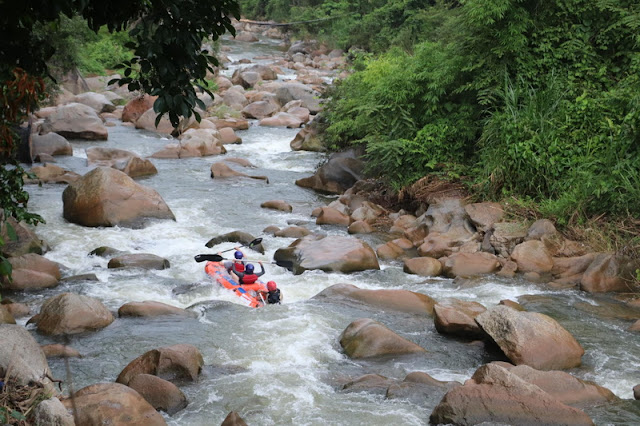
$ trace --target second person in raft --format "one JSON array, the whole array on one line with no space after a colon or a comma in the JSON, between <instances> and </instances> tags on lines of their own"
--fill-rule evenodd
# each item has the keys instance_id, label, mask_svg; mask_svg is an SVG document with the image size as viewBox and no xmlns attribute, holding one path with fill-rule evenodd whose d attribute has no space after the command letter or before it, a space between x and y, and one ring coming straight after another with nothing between
<instances>
[{"instance_id":1,"label":"second person in raft","mask_svg":"<svg viewBox=\"0 0 640 426\"><path fill-rule=\"evenodd\" d=\"M254 265L250 263L246 264L244 272L238 271L234 271L238 278L240 284L252 284L256 282L260 276L264 275L265 271L262 262L258 262L260 266L261 270L260 272L254 272Z\"/></svg>"}]
</instances>

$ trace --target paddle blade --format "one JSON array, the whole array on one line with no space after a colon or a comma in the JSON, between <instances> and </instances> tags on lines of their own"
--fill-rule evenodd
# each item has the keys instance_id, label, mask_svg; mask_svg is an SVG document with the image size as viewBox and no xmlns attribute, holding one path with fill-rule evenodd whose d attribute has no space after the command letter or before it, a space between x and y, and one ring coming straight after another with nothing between
<instances>
[{"instance_id":1,"label":"paddle blade","mask_svg":"<svg viewBox=\"0 0 640 426\"><path fill-rule=\"evenodd\" d=\"M199 254L194 257L194 258L196 262L202 262L207 261L218 262L224 260L225 260L222 256L215 254Z\"/></svg>"},{"instance_id":2,"label":"paddle blade","mask_svg":"<svg viewBox=\"0 0 640 426\"><path fill-rule=\"evenodd\" d=\"M248 244L248 247L252 247L257 245L261 243L263 239L263 238L259 238L261 237L255 239Z\"/></svg>"}]
</instances>

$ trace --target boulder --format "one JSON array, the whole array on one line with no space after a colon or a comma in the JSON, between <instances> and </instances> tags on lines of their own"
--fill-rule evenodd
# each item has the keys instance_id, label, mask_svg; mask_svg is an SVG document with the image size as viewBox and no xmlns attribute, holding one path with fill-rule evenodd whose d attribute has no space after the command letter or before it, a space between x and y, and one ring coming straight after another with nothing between
<instances>
[{"instance_id":1,"label":"boulder","mask_svg":"<svg viewBox=\"0 0 640 426\"><path fill-rule=\"evenodd\" d=\"M435 301L430 297L420 293L412 292L407 290L385 289L376 290L362 289L350 284L335 284L322 291L313 297L314 300L343 302L341 301L354 301L368 305L374 308L408 313L426 316L432 316Z\"/></svg>"},{"instance_id":2,"label":"boulder","mask_svg":"<svg viewBox=\"0 0 640 426\"><path fill-rule=\"evenodd\" d=\"M0 336L2 336L2 344L0 344L0 370L4 372L11 370L11 376L15 378L20 385L26 385L32 381L40 382L44 384L46 389L54 395L56 392L53 383L44 375L52 376L44 353L34 338L23 326L11 324L0 324Z\"/></svg>"},{"instance_id":3,"label":"boulder","mask_svg":"<svg viewBox=\"0 0 640 426\"><path fill-rule=\"evenodd\" d=\"M170 381L180 379L184 379L195 381L200 373L204 362L201 353L195 346L187 344L178 344L149 351L130 362L122 371L117 378L115 382L127 385L139 374L150 374Z\"/></svg>"},{"instance_id":4,"label":"boulder","mask_svg":"<svg viewBox=\"0 0 640 426\"><path fill-rule=\"evenodd\" d=\"M40 312L37 316L31 319L37 322L37 330L48 335L73 334L97 330L106 327L114 321L114 318L110 311L98 300L87 296L70 293L63 293L46 300L41 307Z\"/></svg>"},{"instance_id":5,"label":"boulder","mask_svg":"<svg viewBox=\"0 0 640 426\"><path fill-rule=\"evenodd\" d=\"M60 269L58 264L35 253L28 253L17 257L12 257L8 259L12 266L11 281L4 279L3 284L5 288L13 290L32 290L57 286L61 277Z\"/></svg>"},{"instance_id":6,"label":"boulder","mask_svg":"<svg viewBox=\"0 0 640 426\"><path fill-rule=\"evenodd\" d=\"M233 128L229 127L224 127L218 130L222 144L242 144L242 139L235 132Z\"/></svg>"},{"instance_id":7,"label":"boulder","mask_svg":"<svg viewBox=\"0 0 640 426\"><path fill-rule=\"evenodd\" d=\"M519 365L524 364L540 370L551 370L572 368L580 365L584 350L571 334L553 319L543 314L532 312L520 312L505 306L496 306L477 316L476 321L485 332L495 341L512 363Z\"/></svg>"},{"instance_id":8,"label":"boulder","mask_svg":"<svg viewBox=\"0 0 640 426\"><path fill-rule=\"evenodd\" d=\"M388 388L392 385L396 384L397 380L388 378L378 374L365 374L343 385L342 390L352 392L360 392L364 391L375 394L386 394Z\"/></svg>"},{"instance_id":9,"label":"boulder","mask_svg":"<svg viewBox=\"0 0 640 426\"><path fill-rule=\"evenodd\" d=\"M220 235L209 240L205 245L206 247L211 248L218 244L225 242L230 242L241 243L242 246L246 246L251 249L264 255L265 250L262 243L257 244L249 247L249 244L255 240L256 238L252 235L246 232L240 231L233 231L228 233Z\"/></svg>"},{"instance_id":10,"label":"boulder","mask_svg":"<svg viewBox=\"0 0 640 426\"><path fill-rule=\"evenodd\" d=\"M128 175L115 169L104 167L98 167L71 184L63 191L63 217L69 221L84 226L116 226L139 227L149 219L166 219L175 220L175 217L160 195L153 189L137 184Z\"/></svg>"},{"instance_id":11,"label":"boulder","mask_svg":"<svg viewBox=\"0 0 640 426\"><path fill-rule=\"evenodd\" d=\"M69 346L61 344L49 344L47 345L42 345L41 347L44 353L47 358L59 357L66 358L70 358L81 357L81 354L75 349Z\"/></svg>"},{"instance_id":12,"label":"boulder","mask_svg":"<svg viewBox=\"0 0 640 426\"><path fill-rule=\"evenodd\" d=\"M189 129L179 137L180 141L180 149L178 154L178 158L183 158L200 157L225 154L226 150L223 145L218 131L213 129Z\"/></svg>"},{"instance_id":13,"label":"boulder","mask_svg":"<svg viewBox=\"0 0 640 426\"><path fill-rule=\"evenodd\" d=\"M278 101L280 105L284 105L293 100L301 100L301 106L307 108L311 113L316 114L321 111L322 107L321 105L320 94L309 87L303 84L292 82L282 83L276 88L275 93Z\"/></svg>"},{"instance_id":14,"label":"boulder","mask_svg":"<svg viewBox=\"0 0 640 426\"><path fill-rule=\"evenodd\" d=\"M482 252L474 253L469 253L459 252L451 255L440 260L443 265L443 272L447 277L469 276L496 273L502 266L496 256L489 253Z\"/></svg>"},{"instance_id":15,"label":"boulder","mask_svg":"<svg viewBox=\"0 0 640 426\"><path fill-rule=\"evenodd\" d=\"M278 76L276 71L273 67L266 65L258 64L254 64L249 66L239 69L234 72L234 76L236 73L249 72L254 72L258 74L262 80L277 80ZM233 75L232 78L233 81Z\"/></svg>"},{"instance_id":16,"label":"boulder","mask_svg":"<svg viewBox=\"0 0 640 426\"><path fill-rule=\"evenodd\" d=\"M6 257L17 257L28 253L43 254L48 250L47 244L37 236L33 230L23 222L18 222L12 217L7 217L0 215L5 220L0 220L0 237L4 241L4 245L0 247L0 252ZM10 237L7 227L8 225L12 227L16 237L15 240Z\"/></svg>"},{"instance_id":17,"label":"boulder","mask_svg":"<svg viewBox=\"0 0 640 426\"><path fill-rule=\"evenodd\" d=\"M246 130L249 128L249 124L248 120L244 119L236 118L216 118L210 117L209 119L214 123L217 129L230 128L234 130Z\"/></svg>"},{"instance_id":18,"label":"boulder","mask_svg":"<svg viewBox=\"0 0 640 426\"><path fill-rule=\"evenodd\" d=\"M166 425L164 418L137 391L118 383L100 383L85 387L76 392L73 397L62 401L67 410L74 410L77 425L111 425L115 426L136 425L155 426Z\"/></svg>"},{"instance_id":19,"label":"boulder","mask_svg":"<svg viewBox=\"0 0 640 426\"><path fill-rule=\"evenodd\" d=\"M485 232L492 228L494 224L501 221L504 216L504 211L502 207L499 203L489 202L484 202L480 203L474 203L465 205L464 208L471 221L476 227L478 229Z\"/></svg>"},{"instance_id":20,"label":"boulder","mask_svg":"<svg viewBox=\"0 0 640 426\"><path fill-rule=\"evenodd\" d=\"M135 253L133 254L124 254L111 258L108 263L108 268L112 269L119 268L137 268L149 270L160 270L167 269L171 266L167 259L152 254L144 253Z\"/></svg>"},{"instance_id":21,"label":"boulder","mask_svg":"<svg viewBox=\"0 0 640 426\"><path fill-rule=\"evenodd\" d=\"M265 180L266 184L270 182L267 176L253 176L240 172L234 170L227 165L222 162L216 162L211 165L210 169L211 173L211 177L215 179L234 177L245 177L254 179Z\"/></svg>"},{"instance_id":22,"label":"boulder","mask_svg":"<svg viewBox=\"0 0 640 426\"><path fill-rule=\"evenodd\" d=\"M15 318L14 318L12 314L9 310L5 305L0 305L0 324L16 324Z\"/></svg>"},{"instance_id":23,"label":"boulder","mask_svg":"<svg viewBox=\"0 0 640 426\"><path fill-rule=\"evenodd\" d=\"M404 399L421 406L436 406L447 391L456 387L461 386L460 382L450 381L446 382L437 380L424 372L413 372L408 374L402 382L393 384L388 387L385 397L387 399Z\"/></svg>"},{"instance_id":24,"label":"boulder","mask_svg":"<svg viewBox=\"0 0 640 426\"><path fill-rule=\"evenodd\" d=\"M237 412L233 411L231 411L226 417L223 421L220 426L247 426L247 424L240 416Z\"/></svg>"},{"instance_id":25,"label":"boulder","mask_svg":"<svg viewBox=\"0 0 640 426\"><path fill-rule=\"evenodd\" d=\"M294 241L289 247L278 249L274 255L275 262L282 261L291 265L291 269L296 275L308 270L318 269L328 272L334 271L346 273L380 268L376 255L372 248L364 242L352 237L333 236L329 238L311 235Z\"/></svg>"},{"instance_id":26,"label":"boulder","mask_svg":"<svg viewBox=\"0 0 640 426\"><path fill-rule=\"evenodd\" d=\"M351 214L351 219L354 221L363 221L369 223L373 223L380 217L387 213L386 209L376 204L369 201L362 201L358 207L354 208Z\"/></svg>"},{"instance_id":27,"label":"boulder","mask_svg":"<svg viewBox=\"0 0 640 426\"><path fill-rule=\"evenodd\" d=\"M339 338L340 343L346 354L351 358L367 358L388 355L400 355L421 352L426 352L425 349L406 339L400 336L382 324L369 318L362 318L352 322L343 332Z\"/></svg>"},{"instance_id":28,"label":"boulder","mask_svg":"<svg viewBox=\"0 0 640 426\"><path fill-rule=\"evenodd\" d=\"M303 122L298 116L289 113L283 112L278 112L271 116L267 117L259 120L259 125L262 126L283 127L294 128L298 128L302 126Z\"/></svg>"},{"instance_id":29,"label":"boulder","mask_svg":"<svg viewBox=\"0 0 640 426\"><path fill-rule=\"evenodd\" d=\"M304 150L302 151L324 152L327 150L320 136L316 120L314 120L311 124L306 126L299 131L290 143L290 146L293 151L297 151ZM299 115L298 117L302 119Z\"/></svg>"},{"instance_id":30,"label":"boulder","mask_svg":"<svg viewBox=\"0 0 640 426\"><path fill-rule=\"evenodd\" d=\"M77 180L81 175L50 163L45 163L44 165L32 167L30 172L36 176L36 180L25 179L25 183L57 183L68 184Z\"/></svg>"},{"instance_id":31,"label":"boulder","mask_svg":"<svg viewBox=\"0 0 640 426\"><path fill-rule=\"evenodd\" d=\"M293 209L291 205L283 200L269 200L271 201L266 201L262 203L261 203L260 207L270 209L278 210L286 212L292 212Z\"/></svg>"},{"instance_id":32,"label":"boulder","mask_svg":"<svg viewBox=\"0 0 640 426\"><path fill-rule=\"evenodd\" d=\"M333 208L329 207L322 207L321 210L316 219L316 225L334 225L347 226L352 222L349 216Z\"/></svg>"},{"instance_id":33,"label":"boulder","mask_svg":"<svg viewBox=\"0 0 640 426\"><path fill-rule=\"evenodd\" d=\"M519 272L530 272L543 273L551 271L554 265L553 259L546 249L544 243L538 240L529 240L515 246L511 254L511 259L517 263Z\"/></svg>"},{"instance_id":34,"label":"boulder","mask_svg":"<svg viewBox=\"0 0 640 426\"><path fill-rule=\"evenodd\" d=\"M106 112L111 112L115 111L116 107L105 95L101 93L89 92L86 92L75 95L71 102L75 102L86 105L92 108L98 114Z\"/></svg>"},{"instance_id":35,"label":"boulder","mask_svg":"<svg viewBox=\"0 0 640 426\"><path fill-rule=\"evenodd\" d=\"M359 220L351 223L348 228L348 233L351 234L367 234L373 232L374 230L370 224L364 221Z\"/></svg>"},{"instance_id":36,"label":"boulder","mask_svg":"<svg viewBox=\"0 0 640 426\"><path fill-rule=\"evenodd\" d=\"M234 85L223 93L222 94L222 99L223 103L233 110L240 111L249 103L246 97L243 86Z\"/></svg>"},{"instance_id":37,"label":"boulder","mask_svg":"<svg viewBox=\"0 0 640 426\"><path fill-rule=\"evenodd\" d=\"M414 274L422 276L426 276L431 277L440 275L442 268L442 264L436 259L428 257L416 257L404 261L403 271L410 274Z\"/></svg>"},{"instance_id":38,"label":"boulder","mask_svg":"<svg viewBox=\"0 0 640 426\"><path fill-rule=\"evenodd\" d=\"M108 132L101 119L93 109L86 105L78 103L72 103L66 105L58 106L56 112L47 117L41 127L41 134L54 132L65 138L70 139L103 140L107 140L108 136Z\"/></svg>"},{"instance_id":39,"label":"boulder","mask_svg":"<svg viewBox=\"0 0 640 426\"><path fill-rule=\"evenodd\" d=\"M129 302L121 306L118 310L118 317L153 317L169 315L174 315L186 317L192 317L196 316L193 312L157 301L145 301L141 302Z\"/></svg>"},{"instance_id":40,"label":"boulder","mask_svg":"<svg viewBox=\"0 0 640 426\"><path fill-rule=\"evenodd\" d=\"M186 407L188 403L185 395L177 386L170 382L153 375L145 374L138 374L129 382L128 386L137 392L152 406L157 410L163 411L170 415L173 415Z\"/></svg>"},{"instance_id":41,"label":"boulder","mask_svg":"<svg viewBox=\"0 0 640 426\"><path fill-rule=\"evenodd\" d=\"M446 335L450 335L470 339L482 339L486 337L486 334L474 320L480 314L486 311L486 308L478 302L470 301L464 301L455 299L440 301L434 305L434 322L436 330L440 333Z\"/></svg>"},{"instance_id":42,"label":"boulder","mask_svg":"<svg viewBox=\"0 0 640 426\"><path fill-rule=\"evenodd\" d=\"M494 230L490 237L490 243L497 253L503 257L508 258L515 247L522 242L527 235L528 229L524 224L517 222L500 222L494 224Z\"/></svg>"},{"instance_id":43,"label":"boulder","mask_svg":"<svg viewBox=\"0 0 640 426\"><path fill-rule=\"evenodd\" d=\"M20 318L25 317L30 315L31 310L28 304L16 302L7 298L2 299L4 300L0 300L0 306L4 307L14 318Z\"/></svg>"},{"instance_id":44,"label":"boulder","mask_svg":"<svg viewBox=\"0 0 640 426\"><path fill-rule=\"evenodd\" d=\"M510 364L502 362L498 364L527 382L537 386L550 395L556 400L564 404L575 406L585 406L610 402L620 399L609 390L592 382L582 380L562 371L540 371L525 365L514 366Z\"/></svg>"},{"instance_id":45,"label":"boulder","mask_svg":"<svg viewBox=\"0 0 640 426\"><path fill-rule=\"evenodd\" d=\"M319 168L313 176L296 180L295 184L301 187L310 188L323 193L327 193L340 194L355 184L355 182L362 178L364 165L363 161L357 158L353 152L333 154L328 161Z\"/></svg>"},{"instance_id":46,"label":"boulder","mask_svg":"<svg viewBox=\"0 0 640 426\"><path fill-rule=\"evenodd\" d=\"M289 227L282 229L277 230L272 234L277 237L294 238L302 238L306 236L311 234L311 231L303 227L297 226L289 226Z\"/></svg>"},{"instance_id":47,"label":"boulder","mask_svg":"<svg viewBox=\"0 0 640 426\"><path fill-rule=\"evenodd\" d=\"M586 271L596 257L596 253L590 253L582 256L572 257L553 257L553 266L550 272L556 277L562 278L578 276L581 278L582 274Z\"/></svg>"},{"instance_id":48,"label":"boulder","mask_svg":"<svg viewBox=\"0 0 640 426\"><path fill-rule=\"evenodd\" d=\"M165 114L156 127L156 118L158 114L151 107L141 115L139 117L135 122L135 127L138 129L143 129L148 131L162 134L166 135L170 135L174 133L174 128L166 114Z\"/></svg>"},{"instance_id":49,"label":"boulder","mask_svg":"<svg viewBox=\"0 0 640 426\"><path fill-rule=\"evenodd\" d=\"M88 165L94 165L98 166L111 167L123 172L132 178L157 174L157 170L154 164L150 160L141 158L134 153L129 151L114 148L93 147L85 149Z\"/></svg>"},{"instance_id":50,"label":"boulder","mask_svg":"<svg viewBox=\"0 0 640 426\"><path fill-rule=\"evenodd\" d=\"M636 269L640 268L640 261L622 256L618 256L611 254L601 253L596 255L593 260L583 274L580 283L580 289L591 293L604 292L638 292L638 285L635 279L635 273Z\"/></svg>"},{"instance_id":51,"label":"boulder","mask_svg":"<svg viewBox=\"0 0 640 426\"><path fill-rule=\"evenodd\" d=\"M429 420L430 424L476 425L485 422L493 424L528 425L594 425L591 420L584 412L561 403L538 387L523 380L497 364L488 364L480 367L464 385L448 391L433 411Z\"/></svg>"},{"instance_id":52,"label":"boulder","mask_svg":"<svg viewBox=\"0 0 640 426\"><path fill-rule=\"evenodd\" d=\"M144 95L135 98L129 101L125 106L122 112L122 122L128 122L135 123L144 113L152 109L157 96L151 96L146 94L142 94Z\"/></svg>"},{"instance_id":53,"label":"boulder","mask_svg":"<svg viewBox=\"0 0 640 426\"><path fill-rule=\"evenodd\" d=\"M393 242L390 241L377 247L376 252L379 259L386 260L393 260L402 257L405 253L403 249Z\"/></svg>"},{"instance_id":54,"label":"boulder","mask_svg":"<svg viewBox=\"0 0 640 426\"><path fill-rule=\"evenodd\" d=\"M242 113L244 117L251 119L261 119L272 116L278 112L279 108L274 102L264 101L257 101L249 104L242 109Z\"/></svg>"},{"instance_id":55,"label":"boulder","mask_svg":"<svg viewBox=\"0 0 640 426\"><path fill-rule=\"evenodd\" d=\"M39 155L46 154L53 156L62 155L73 155L73 149L70 143L62 136L54 132L43 135L38 135L36 134L32 135L32 157L34 158Z\"/></svg>"},{"instance_id":56,"label":"boulder","mask_svg":"<svg viewBox=\"0 0 640 426\"><path fill-rule=\"evenodd\" d=\"M42 401L36 405L33 411L33 424L38 425L65 426L76 426L73 416L67 410L61 401L56 396Z\"/></svg>"},{"instance_id":57,"label":"boulder","mask_svg":"<svg viewBox=\"0 0 640 426\"><path fill-rule=\"evenodd\" d=\"M525 237L525 241L536 240L542 240L546 238L552 237L556 235L557 231L554 225L550 220L546 219L539 219L532 224L529 228Z\"/></svg>"},{"instance_id":58,"label":"boulder","mask_svg":"<svg viewBox=\"0 0 640 426\"><path fill-rule=\"evenodd\" d=\"M455 198L439 199L430 204L426 212L417 219L418 223L423 223L428 227L429 233L436 232L442 234L449 234L457 237L468 238L475 234L476 229L465 210L462 200Z\"/></svg>"}]
</instances>

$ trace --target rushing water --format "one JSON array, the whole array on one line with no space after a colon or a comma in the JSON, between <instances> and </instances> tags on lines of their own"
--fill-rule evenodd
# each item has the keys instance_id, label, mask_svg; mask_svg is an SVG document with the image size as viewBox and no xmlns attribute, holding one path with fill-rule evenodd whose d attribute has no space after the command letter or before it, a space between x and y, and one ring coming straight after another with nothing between
<instances>
[{"instance_id":1,"label":"rushing water","mask_svg":"<svg viewBox=\"0 0 640 426\"><path fill-rule=\"evenodd\" d=\"M632 399L632 387L640 382L640 341L626 330L631 321L607 317L607 305L615 301L574 291L554 291L521 280L489 277L469 282L425 278L404 274L400 262L382 263L382 270L348 274L308 271L298 277L275 265L266 263L267 277L277 281L284 295L284 304L255 310L241 306L231 293L214 288L193 256L234 247L229 242L208 250L204 245L212 237L238 229L260 237L266 226L301 222L315 232L336 236L347 232L339 227L317 227L309 215L313 208L327 203L331 199L293 185L294 180L311 174L322 159L320 154L290 151L289 143L298 130L259 127L254 122L249 130L237 132L243 139L242 145L227 145L228 156L248 158L258 168L241 171L269 177L270 183L246 178L210 179L209 166L224 156L176 160L153 160L159 174L137 181L160 192L178 220L157 222L143 229L113 228L87 228L66 222L62 217L62 185L29 186L30 208L48 221L35 230L52 247L45 257L65 265L64 276L95 273L100 281L70 281L50 290L19 295L14 298L35 305L53 295L69 291L96 297L114 312L125 302L154 300L185 308L190 306L201 315L196 319L169 317L157 319L122 318L100 331L70 337L70 345L80 351L85 357L68 360L74 389L98 382L113 381L127 363L148 350L179 343L194 344L203 354L206 366L198 382L180 384L189 401L187 408L166 420L171 425L219 425L229 411L236 410L250 425L425 425L437 401L418 405L402 399L388 400L378 393L342 391L342 384L364 374L375 373L402 380L408 372L423 371L440 380L464 381L482 364L497 358L482 347L440 335L430 319L347 304L333 304L311 299L316 294L331 285L344 282L371 289L405 289L427 294L438 300L455 297L492 306L504 299L519 300L528 310L549 314L571 332L586 350L582 366L569 372L609 388L621 398ZM391 359L356 361L344 356L337 339L349 323L360 317L373 318L427 349L428 353ZM87 171L85 149L94 146L126 149L145 157L162 148L169 140L115 123L106 142L73 141L74 157L58 157L58 164L82 174ZM168 259L172 267L163 271L107 270L107 259L87 255L94 248L105 245L124 251L155 254ZM635 401L585 408L598 424L640 424L640 409ZM238 43L228 55L234 59L275 51L275 43L251 45ZM294 240L264 236L265 255L250 252L252 258L270 262L274 251ZM293 206L293 214L259 208L263 201L282 198ZM49 362L56 377L66 378L65 362L53 359ZM372 235L364 237L372 246L381 242L382 236ZM34 333L42 344L60 341Z\"/></svg>"}]
</instances>

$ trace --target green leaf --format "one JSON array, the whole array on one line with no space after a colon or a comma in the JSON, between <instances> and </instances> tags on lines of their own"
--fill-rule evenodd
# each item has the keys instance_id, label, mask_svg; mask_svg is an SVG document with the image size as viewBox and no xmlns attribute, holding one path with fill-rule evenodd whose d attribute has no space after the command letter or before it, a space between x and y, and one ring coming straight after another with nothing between
<instances>
[{"instance_id":1,"label":"green leaf","mask_svg":"<svg viewBox=\"0 0 640 426\"><path fill-rule=\"evenodd\" d=\"M18 238L16 233L15 229L11 223L7 222L5 222L6 229L10 240L13 241L17 241Z\"/></svg>"},{"instance_id":2,"label":"green leaf","mask_svg":"<svg viewBox=\"0 0 640 426\"><path fill-rule=\"evenodd\" d=\"M15 410L13 410L10 414L12 418L22 421L26 421L26 417L21 413Z\"/></svg>"},{"instance_id":3,"label":"green leaf","mask_svg":"<svg viewBox=\"0 0 640 426\"><path fill-rule=\"evenodd\" d=\"M10 262L5 258L2 256L0 256L0 276L5 276L9 278L10 279L11 278L12 270L12 266Z\"/></svg>"}]
</instances>

